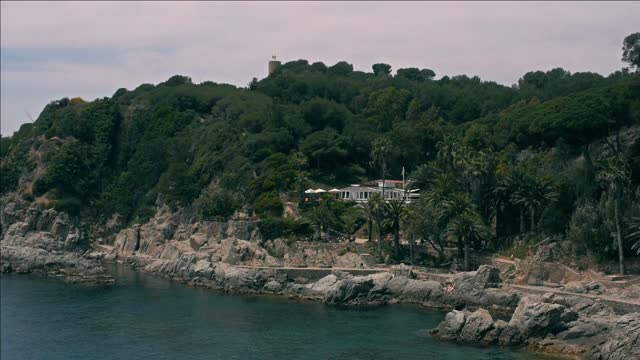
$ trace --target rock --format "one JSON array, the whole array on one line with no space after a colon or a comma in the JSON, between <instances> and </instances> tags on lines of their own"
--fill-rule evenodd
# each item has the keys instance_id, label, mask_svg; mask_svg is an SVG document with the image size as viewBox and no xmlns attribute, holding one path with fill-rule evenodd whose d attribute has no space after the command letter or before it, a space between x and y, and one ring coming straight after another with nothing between
<instances>
[{"instance_id":1,"label":"rock","mask_svg":"<svg viewBox=\"0 0 640 360\"><path fill-rule=\"evenodd\" d=\"M203 245L207 243L208 239L206 235L207 234L198 233L190 236L189 241L191 246L193 250L199 250Z\"/></svg>"},{"instance_id":2,"label":"rock","mask_svg":"<svg viewBox=\"0 0 640 360\"><path fill-rule=\"evenodd\" d=\"M571 281L573 282L569 282L564 285L564 291L582 294L587 292L587 288L583 282Z\"/></svg>"},{"instance_id":3,"label":"rock","mask_svg":"<svg viewBox=\"0 0 640 360\"><path fill-rule=\"evenodd\" d=\"M507 323L506 326L503 326L499 336L498 343L502 345L516 345L521 344L523 340L522 335L518 328L514 326L512 326Z\"/></svg>"},{"instance_id":4,"label":"rock","mask_svg":"<svg viewBox=\"0 0 640 360\"><path fill-rule=\"evenodd\" d=\"M607 327L602 324L580 319L580 320L575 321L567 324L568 329L557 334L557 338L562 340L566 340L584 338L600 335L604 333L608 330Z\"/></svg>"},{"instance_id":5,"label":"rock","mask_svg":"<svg viewBox=\"0 0 640 360\"><path fill-rule=\"evenodd\" d=\"M495 327L492 317L488 311L484 309L479 309L466 317L466 321L460 334L458 340L467 343L493 343L497 342L499 334L494 332L490 333ZM489 333L489 337L485 338Z\"/></svg>"},{"instance_id":6,"label":"rock","mask_svg":"<svg viewBox=\"0 0 640 360\"><path fill-rule=\"evenodd\" d=\"M114 247L118 252L120 254L130 254L137 250L138 250L140 238L139 233L139 225L134 225L133 227L121 230L117 235L114 243Z\"/></svg>"},{"instance_id":7,"label":"rock","mask_svg":"<svg viewBox=\"0 0 640 360\"><path fill-rule=\"evenodd\" d=\"M451 280L455 287L452 293L447 293L446 297L450 298L449 302L462 307L469 305L477 305L485 307L494 305L507 306L515 306L518 300L518 296L496 288L501 285L500 272L498 268L488 265L483 265L476 271L459 273L453 276Z\"/></svg>"},{"instance_id":8,"label":"rock","mask_svg":"<svg viewBox=\"0 0 640 360\"><path fill-rule=\"evenodd\" d=\"M609 334L605 343L599 347L595 346L586 358L604 360L617 360L640 359L640 313L632 313L620 317Z\"/></svg>"},{"instance_id":9,"label":"rock","mask_svg":"<svg viewBox=\"0 0 640 360\"><path fill-rule=\"evenodd\" d=\"M440 339L445 340L457 340L465 324L466 320L467 312L463 311L454 310L446 314L444 321L440 323L438 327L436 332L436 336Z\"/></svg>"},{"instance_id":10,"label":"rock","mask_svg":"<svg viewBox=\"0 0 640 360\"><path fill-rule=\"evenodd\" d=\"M256 269L240 268L224 263L219 263L215 270L215 278L225 291L232 293L254 293L258 292L263 288L266 281L270 276L267 272Z\"/></svg>"},{"instance_id":11,"label":"rock","mask_svg":"<svg viewBox=\"0 0 640 360\"><path fill-rule=\"evenodd\" d=\"M333 274L329 274L311 285L311 289L316 292L323 294L327 294L331 290L333 290L334 286L339 279ZM302 281L301 284L305 284Z\"/></svg>"},{"instance_id":12,"label":"rock","mask_svg":"<svg viewBox=\"0 0 640 360\"><path fill-rule=\"evenodd\" d=\"M374 282L371 278L361 277L353 277L355 278L341 280L337 282L333 288L329 290L323 299L323 303L330 305L360 305L367 304L371 302L367 297L368 293L374 286Z\"/></svg>"},{"instance_id":13,"label":"rock","mask_svg":"<svg viewBox=\"0 0 640 360\"><path fill-rule=\"evenodd\" d=\"M480 295L479 303L484 306L501 307L506 307L511 308L516 307L520 299L518 294L500 289L492 288L488 288L490 289L485 289L484 294Z\"/></svg>"},{"instance_id":14,"label":"rock","mask_svg":"<svg viewBox=\"0 0 640 360\"><path fill-rule=\"evenodd\" d=\"M278 282L274 280L272 280L265 284L264 289L267 291L275 293L280 291L282 289L282 285Z\"/></svg>"},{"instance_id":15,"label":"rock","mask_svg":"<svg viewBox=\"0 0 640 360\"><path fill-rule=\"evenodd\" d=\"M193 265L192 270L193 277L194 276L203 277L209 279L213 276L215 270L211 262L204 260L199 260Z\"/></svg>"},{"instance_id":16,"label":"rock","mask_svg":"<svg viewBox=\"0 0 640 360\"><path fill-rule=\"evenodd\" d=\"M386 291L399 301L419 303L441 299L443 295L442 284L435 281L426 281L410 279L404 276L395 276L388 281L385 285Z\"/></svg>"},{"instance_id":17,"label":"rock","mask_svg":"<svg viewBox=\"0 0 640 360\"><path fill-rule=\"evenodd\" d=\"M114 280L105 270L98 261L85 258L76 253L62 251L58 252L53 252L42 249L27 247L20 247L2 246L0 253L0 267L3 272L30 273L35 273L52 276L63 275L68 282L96 285L109 285L113 284Z\"/></svg>"},{"instance_id":18,"label":"rock","mask_svg":"<svg viewBox=\"0 0 640 360\"><path fill-rule=\"evenodd\" d=\"M577 319L577 314L561 305L557 304L551 304L538 301L539 299L532 297L525 297L519 303L509 322L509 327L517 329L523 339L536 338L543 338L549 334L555 334L567 328L567 322L572 321Z\"/></svg>"}]
</instances>

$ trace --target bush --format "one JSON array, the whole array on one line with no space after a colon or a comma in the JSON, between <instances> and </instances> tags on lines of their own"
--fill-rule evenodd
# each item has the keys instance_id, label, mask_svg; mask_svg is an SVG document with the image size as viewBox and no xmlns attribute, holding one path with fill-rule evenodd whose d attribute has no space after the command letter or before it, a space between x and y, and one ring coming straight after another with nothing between
<instances>
[{"instance_id":1,"label":"bush","mask_svg":"<svg viewBox=\"0 0 640 360\"><path fill-rule=\"evenodd\" d=\"M288 218L280 218L270 217L259 221L258 228L264 240L269 240L277 238L294 236L297 237L303 237L310 236L313 232L313 230L309 224Z\"/></svg>"},{"instance_id":2,"label":"bush","mask_svg":"<svg viewBox=\"0 0 640 360\"><path fill-rule=\"evenodd\" d=\"M278 195L273 192L269 192L260 195L256 200L254 207L255 213L261 216L270 217L277 217L282 216L284 210L283 205Z\"/></svg>"},{"instance_id":3,"label":"bush","mask_svg":"<svg viewBox=\"0 0 640 360\"><path fill-rule=\"evenodd\" d=\"M71 197L73 198L69 198L58 200L54 203L53 208L57 211L68 213L70 215L76 216L79 215L82 208L82 203L79 199Z\"/></svg>"},{"instance_id":4,"label":"bush","mask_svg":"<svg viewBox=\"0 0 640 360\"><path fill-rule=\"evenodd\" d=\"M194 206L202 218L220 218L227 219L232 216L238 207L238 203L234 196L227 191L219 189L214 190L209 190L194 202Z\"/></svg>"}]
</instances>

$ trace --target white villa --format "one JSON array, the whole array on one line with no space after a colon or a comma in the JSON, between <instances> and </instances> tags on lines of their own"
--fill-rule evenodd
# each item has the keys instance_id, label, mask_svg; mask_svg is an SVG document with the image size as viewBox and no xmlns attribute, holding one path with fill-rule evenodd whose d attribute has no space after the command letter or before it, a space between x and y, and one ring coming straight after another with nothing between
<instances>
[{"instance_id":1,"label":"white villa","mask_svg":"<svg viewBox=\"0 0 640 360\"><path fill-rule=\"evenodd\" d=\"M344 201L353 201L359 203L367 203L369 198L372 193L382 193L383 188L381 179L376 181L360 184L353 184L347 187L339 188L335 188L330 190L318 189L309 189L304 192L309 195L315 194L315 195L327 193L334 195L336 199ZM384 195L385 200L402 200L409 203L418 200L420 195L417 189L404 191L403 186L403 182L396 180L385 180Z\"/></svg>"}]
</instances>

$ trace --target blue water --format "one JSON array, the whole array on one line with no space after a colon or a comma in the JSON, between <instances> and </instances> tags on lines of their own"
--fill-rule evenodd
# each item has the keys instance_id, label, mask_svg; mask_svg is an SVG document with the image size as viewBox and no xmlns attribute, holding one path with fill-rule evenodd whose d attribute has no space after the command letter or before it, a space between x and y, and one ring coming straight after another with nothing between
<instances>
[{"instance_id":1,"label":"blue water","mask_svg":"<svg viewBox=\"0 0 640 360\"><path fill-rule=\"evenodd\" d=\"M429 311L419 307L398 305L366 310L347 310L331 308L320 304L275 298L231 296L206 290L189 288L164 279L118 267L113 269L117 277L116 286L109 288L91 288L28 275L1 275L1 360L24 359L182 359L466 359L543 359L539 356L503 348L470 347L435 341L428 336L427 330L437 325L445 317L442 312Z\"/></svg>"}]
</instances>

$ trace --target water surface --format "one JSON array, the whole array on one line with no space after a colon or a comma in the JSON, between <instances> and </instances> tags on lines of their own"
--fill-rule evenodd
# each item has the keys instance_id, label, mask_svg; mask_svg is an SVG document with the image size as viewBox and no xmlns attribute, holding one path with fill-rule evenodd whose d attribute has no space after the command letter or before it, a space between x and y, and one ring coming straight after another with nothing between
<instances>
[{"instance_id":1,"label":"water surface","mask_svg":"<svg viewBox=\"0 0 640 360\"><path fill-rule=\"evenodd\" d=\"M29 275L1 275L1 360L24 359L182 359L463 359L467 360L508 359L529 360L543 357L509 349L461 346L433 340L425 333L444 319L444 313L425 310L421 307L396 305L366 310L348 310L331 308L321 304L264 297L230 296L207 290L190 288L165 279L119 267L115 269L117 284L110 288L92 288Z\"/></svg>"}]
</instances>

